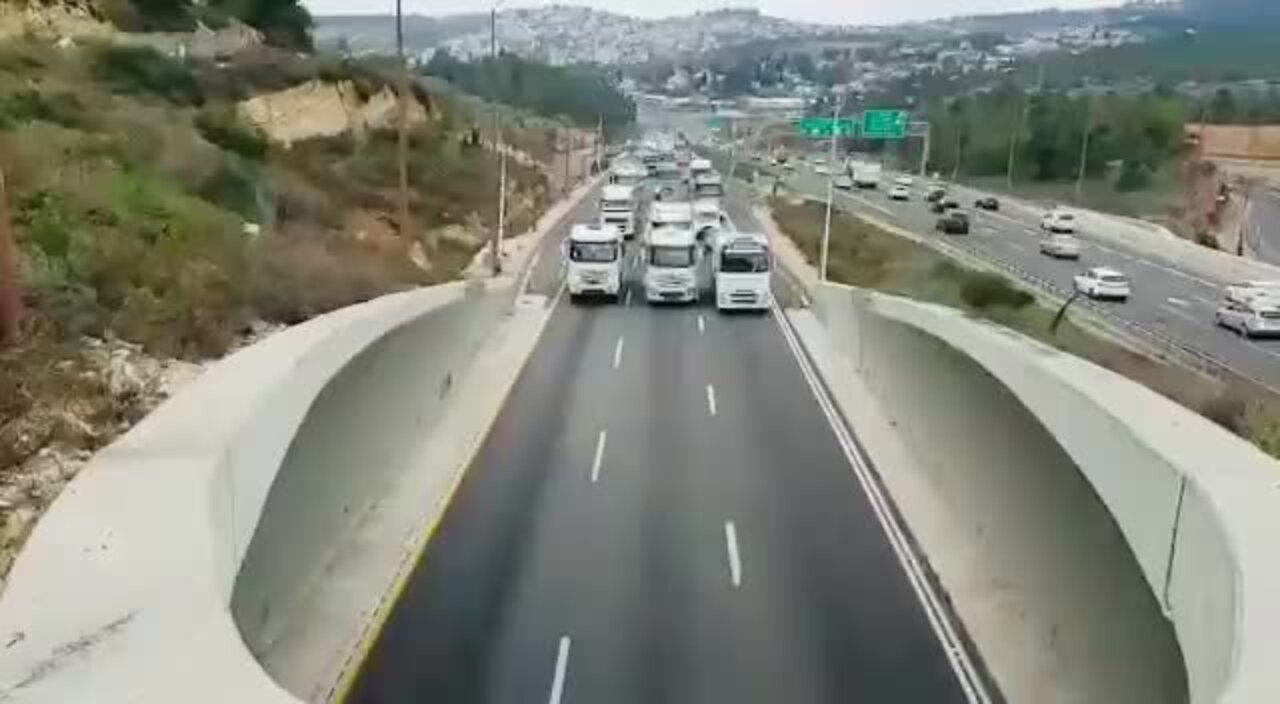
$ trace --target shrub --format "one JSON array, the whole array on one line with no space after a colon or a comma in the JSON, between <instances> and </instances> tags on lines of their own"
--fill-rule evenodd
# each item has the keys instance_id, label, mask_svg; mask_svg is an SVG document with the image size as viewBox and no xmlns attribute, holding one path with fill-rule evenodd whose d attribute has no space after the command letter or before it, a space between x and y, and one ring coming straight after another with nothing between
<instances>
[{"instance_id":1,"label":"shrub","mask_svg":"<svg viewBox=\"0 0 1280 704\"><path fill-rule=\"evenodd\" d=\"M82 128L88 126L89 120L85 107L73 93L47 93L31 89L25 89L0 97L0 129L9 129L23 123L34 121L47 122L71 128Z\"/></svg>"},{"instance_id":2,"label":"shrub","mask_svg":"<svg viewBox=\"0 0 1280 704\"><path fill-rule=\"evenodd\" d=\"M1247 405L1244 399L1239 395L1224 391L1203 404L1199 410L1201 415L1233 433L1240 433L1247 409Z\"/></svg>"},{"instance_id":3,"label":"shrub","mask_svg":"<svg viewBox=\"0 0 1280 704\"><path fill-rule=\"evenodd\" d=\"M255 127L242 123L231 110L213 109L204 109L197 114L194 123L197 129L206 140L222 148L252 160L261 161L268 152L268 143L264 134Z\"/></svg>"},{"instance_id":4,"label":"shrub","mask_svg":"<svg viewBox=\"0 0 1280 704\"><path fill-rule=\"evenodd\" d=\"M967 274L960 290L961 299L971 307L981 310L997 306L1002 306L1017 310L1031 304L1035 299L1028 293L1015 287L1002 277L991 273L982 272Z\"/></svg>"},{"instance_id":5,"label":"shrub","mask_svg":"<svg viewBox=\"0 0 1280 704\"><path fill-rule=\"evenodd\" d=\"M89 59L94 78L104 83L114 91L125 94L154 96L178 105L201 105L203 97L192 74L182 62L167 56L152 48L109 45L95 45Z\"/></svg>"}]
</instances>

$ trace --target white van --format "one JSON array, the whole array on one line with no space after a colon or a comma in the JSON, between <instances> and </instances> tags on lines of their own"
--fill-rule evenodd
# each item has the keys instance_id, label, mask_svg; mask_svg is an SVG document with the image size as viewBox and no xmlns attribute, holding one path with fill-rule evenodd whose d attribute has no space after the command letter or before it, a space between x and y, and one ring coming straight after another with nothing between
<instances>
[{"instance_id":1,"label":"white van","mask_svg":"<svg viewBox=\"0 0 1280 704\"><path fill-rule=\"evenodd\" d=\"M719 310L767 310L771 304L771 258L767 238L760 234L733 233L720 239L713 258L714 282L716 305Z\"/></svg>"},{"instance_id":2,"label":"white van","mask_svg":"<svg viewBox=\"0 0 1280 704\"><path fill-rule=\"evenodd\" d=\"M647 234L643 258L644 266L643 282L648 302L697 302L700 296L700 277L701 249L691 228L664 226L650 230Z\"/></svg>"},{"instance_id":3,"label":"white van","mask_svg":"<svg viewBox=\"0 0 1280 704\"><path fill-rule=\"evenodd\" d=\"M622 185L606 185L601 190L601 195L598 208L601 227L616 227L626 240L635 236L635 214L637 206L633 187Z\"/></svg>"},{"instance_id":4,"label":"white van","mask_svg":"<svg viewBox=\"0 0 1280 704\"><path fill-rule=\"evenodd\" d=\"M624 244L620 232L614 228L578 224L572 227L568 238L564 243L564 255L567 267L566 284L571 300L584 295L598 295L610 297L616 301L620 297L622 288L622 267Z\"/></svg>"},{"instance_id":5,"label":"white van","mask_svg":"<svg viewBox=\"0 0 1280 704\"><path fill-rule=\"evenodd\" d=\"M717 174L713 172L696 176L693 181L692 190L692 196L695 201L711 201L718 204L723 197L725 192L722 178Z\"/></svg>"},{"instance_id":6,"label":"white van","mask_svg":"<svg viewBox=\"0 0 1280 704\"><path fill-rule=\"evenodd\" d=\"M709 231L713 233L718 230L723 229L726 223L726 219L720 206L714 201L696 201L693 205L693 228L699 241L709 245L707 237Z\"/></svg>"}]
</instances>

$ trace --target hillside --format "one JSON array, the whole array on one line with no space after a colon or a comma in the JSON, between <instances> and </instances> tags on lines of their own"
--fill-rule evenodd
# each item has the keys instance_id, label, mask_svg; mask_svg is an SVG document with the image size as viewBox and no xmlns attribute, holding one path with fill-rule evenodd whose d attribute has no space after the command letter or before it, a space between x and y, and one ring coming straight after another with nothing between
<instances>
[{"instance_id":1,"label":"hillside","mask_svg":"<svg viewBox=\"0 0 1280 704\"><path fill-rule=\"evenodd\" d=\"M795 22L747 10L720 10L654 20L636 18L586 7L553 5L535 8L502 10L497 17L497 35L501 48L556 64L582 63L623 64L643 62L655 58L705 52L754 41L792 37L818 37L843 33L840 27ZM488 15L458 15L439 18L414 17L406 21L406 47L428 59L436 48L448 48L454 55L466 58L490 52ZM322 16L316 18L316 39L330 45L345 36L345 43L354 53L386 51L394 45L394 20L390 17L352 17Z\"/></svg>"},{"instance_id":2,"label":"hillside","mask_svg":"<svg viewBox=\"0 0 1280 704\"><path fill-rule=\"evenodd\" d=\"M474 141L475 107L419 90L410 104L410 231L400 231L397 219L395 101L384 66L322 59L261 46L215 62L189 58L185 62L148 48L82 38L60 48L44 38L0 42L0 173L17 248L24 315L16 344L0 348L0 579L34 519L93 452L111 441L204 364L270 331L383 293L458 278L496 222L497 157ZM509 164L508 231L528 230L552 198L545 165L523 157ZM546 129L506 124L512 143L545 142Z\"/></svg>"}]
</instances>

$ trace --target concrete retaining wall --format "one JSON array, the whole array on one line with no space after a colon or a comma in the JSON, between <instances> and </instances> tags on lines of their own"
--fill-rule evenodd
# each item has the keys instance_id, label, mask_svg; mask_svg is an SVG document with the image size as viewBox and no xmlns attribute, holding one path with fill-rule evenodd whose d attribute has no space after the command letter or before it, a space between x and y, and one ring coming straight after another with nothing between
<instances>
[{"instance_id":1,"label":"concrete retaining wall","mask_svg":"<svg viewBox=\"0 0 1280 704\"><path fill-rule=\"evenodd\" d=\"M919 536L949 590L982 595L988 600L957 604L965 620L1012 597L1036 608L1028 617L1032 638L1053 638L1046 667L1089 673L1094 680L1030 693L1020 687L1035 679L1019 673L1018 693L1035 701L1216 702L1239 704L1280 701L1280 675L1272 662L1280 647L1280 565L1280 466L1251 446L1187 410L1106 370L950 309L833 286L815 289L815 305L837 349L854 363L924 469L923 485L958 513L974 518L966 527L970 553L934 554L928 534ZM1053 684L1058 673L1048 670L1043 679ZM1160 613L1172 622L1175 644ZM1018 648L1020 643L995 643L996 648ZM974 560L990 562L981 570L970 565Z\"/></svg>"},{"instance_id":2,"label":"concrete retaining wall","mask_svg":"<svg viewBox=\"0 0 1280 704\"><path fill-rule=\"evenodd\" d=\"M325 533L338 530L376 493L396 464L394 435L414 426L428 430L447 395L449 374L465 364L482 330L494 324L511 292L457 283L390 296L330 314L280 333L221 362L93 460L40 521L14 567L0 607L0 700L14 702L214 702L295 703L263 670L247 646L269 642L290 599L306 588L310 572L302 567L323 557ZM343 411L360 414L359 433L325 433ZM306 501L319 508L300 518L297 508ZM301 539L304 530L316 531L311 542ZM412 363L418 374L403 371Z\"/></svg>"}]
</instances>

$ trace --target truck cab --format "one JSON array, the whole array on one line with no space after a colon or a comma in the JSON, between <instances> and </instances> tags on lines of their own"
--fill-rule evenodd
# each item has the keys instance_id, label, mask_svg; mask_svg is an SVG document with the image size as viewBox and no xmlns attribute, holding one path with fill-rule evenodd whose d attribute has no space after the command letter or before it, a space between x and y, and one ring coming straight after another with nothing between
<instances>
[{"instance_id":1,"label":"truck cab","mask_svg":"<svg viewBox=\"0 0 1280 704\"><path fill-rule=\"evenodd\" d=\"M771 274L772 262L767 238L760 234L732 233L720 238L714 251L712 264L716 305L718 310L768 310L772 302Z\"/></svg>"},{"instance_id":2,"label":"truck cab","mask_svg":"<svg viewBox=\"0 0 1280 704\"><path fill-rule=\"evenodd\" d=\"M563 250L567 268L566 284L571 300L588 295L606 296L616 301L620 297L622 288L622 267L624 244L620 232L614 228L579 224L572 227L568 238L564 241Z\"/></svg>"},{"instance_id":3,"label":"truck cab","mask_svg":"<svg viewBox=\"0 0 1280 704\"><path fill-rule=\"evenodd\" d=\"M609 180L611 185L627 186L638 189L642 187L648 175L648 171L642 163L629 159L627 160L620 160L613 166Z\"/></svg>"},{"instance_id":4,"label":"truck cab","mask_svg":"<svg viewBox=\"0 0 1280 704\"><path fill-rule=\"evenodd\" d=\"M712 245L713 235L725 226L725 219L722 209L716 201L710 200L694 201L693 208L693 227L698 241L708 246Z\"/></svg>"},{"instance_id":5,"label":"truck cab","mask_svg":"<svg viewBox=\"0 0 1280 704\"><path fill-rule=\"evenodd\" d=\"M643 256L644 266L643 282L647 300L650 304L661 302L697 302L700 296L701 247L697 243L693 229L665 225L650 230L647 234Z\"/></svg>"},{"instance_id":6,"label":"truck cab","mask_svg":"<svg viewBox=\"0 0 1280 704\"><path fill-rule=\"evenodd\" d=\"M699 175L694 178L692 186L692 196L695 201L711 201L718 204L724 195L724 182L718 174L712 172Z\"/></svg>"},{"instance_id":7,"label":"truck cab","mask_svg":"<svg viewBox=\"0 0 1280 704\"><path fill-rule=\"evenodd\" d=\"M690 234L694 232L694 212L692 204L686 201L657 201L650 206L648 216L647 233L665 227L671 227L688 230Z\"/></svg>"},{"instance_id":8,"label":"truck cab","mask_svg":"<svg viewBox=\"0 0 1280 704\"><path fill-rule=\"evenodd\" d=\"M689 167L689 175L691 180L695 181L701 176L714 173L714 166L710 160L698 158L691 161Z\"/></svg>"},{"instance_id":9,"label":"truck cab","mask_svg":"<svg viewBox=\"0 0 1280 704\"><path fill-rule=\"evenodd\" d=\"M598 212L601 227L615 227L626 240L635 237L635 217L637 206L635 195L635 190L632 186L618 185L607 185L602 188Z\"/></svg>"}]
</instances>

